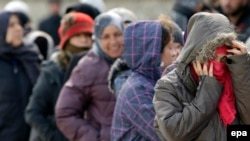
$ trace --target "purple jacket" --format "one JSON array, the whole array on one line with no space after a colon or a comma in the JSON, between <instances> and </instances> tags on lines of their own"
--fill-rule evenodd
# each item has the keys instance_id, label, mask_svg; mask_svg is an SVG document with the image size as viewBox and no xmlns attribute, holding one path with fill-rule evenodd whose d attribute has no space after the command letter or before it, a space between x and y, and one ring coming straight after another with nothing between
<instances>
[{"instance_id":1,"label":"purple jacket","mask_svg":"<svg viewBox=\"0 0 250 141\"><path fill-rule=\"evenodd\" d=\"M110 141L110 131L112 119L115 103L115 96L109 91L108 86L108 74L110 67L105 60L97 56L91 51L87 55L82 58L74 70L70 78L66 83L61 92L58 99L56 107L56 121L59 128L69 140L74 141L95 141L99 140L104 141Z\"/></svg>"}]
</instances>

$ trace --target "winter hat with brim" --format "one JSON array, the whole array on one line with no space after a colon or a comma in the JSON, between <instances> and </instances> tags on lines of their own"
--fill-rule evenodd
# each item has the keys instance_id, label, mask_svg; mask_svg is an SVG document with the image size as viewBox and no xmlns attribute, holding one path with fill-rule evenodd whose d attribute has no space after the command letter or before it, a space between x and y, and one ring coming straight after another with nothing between
<instances>
[{"instance_id":1,"label":"winter hat with brim","mask_svg":"<svg viewBox=\"0 0 250 141\"><path fill-rule=\"evenodd\" d=\"M71 12L73 13L66 14L62 19L61 24L58 30L58 31L60 38L60 43L59 45L61 49L64 49L65 45L71 37L77 34L85 32L88 33L92 34L93 32L94 22L92 18L88 15L83 13L75 12Z\"/></svg>"}]
</instances>

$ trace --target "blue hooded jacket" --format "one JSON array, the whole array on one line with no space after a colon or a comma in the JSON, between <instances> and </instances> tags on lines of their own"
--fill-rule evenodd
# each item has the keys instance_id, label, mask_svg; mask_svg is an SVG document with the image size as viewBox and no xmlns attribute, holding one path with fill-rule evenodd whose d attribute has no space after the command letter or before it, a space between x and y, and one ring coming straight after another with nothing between
<instances>
[{"instance_id":1,"label":"blue hooded jacket","mask_svg":"<svg viewBox=\"0 0 250 141\"><path fill-rule=\"evenodd\" d=\"M141 140L148 140L155 141L160 140L154 130L153 124L155 113L152 102L154 93L154 86L156 82L160 77L161 73L160 65L161 59L161 49L162 31L162 27L160 23L155 21L143 21L133 24L129 25L126 29L124 35L124 47L123 58L127 63L132 72L126 81L121 89L117 98L117 103L115 109L112 125L111 135L113 140L123 140L127 141L134 140L138 141Z\"/></svg>"}]
</instances>

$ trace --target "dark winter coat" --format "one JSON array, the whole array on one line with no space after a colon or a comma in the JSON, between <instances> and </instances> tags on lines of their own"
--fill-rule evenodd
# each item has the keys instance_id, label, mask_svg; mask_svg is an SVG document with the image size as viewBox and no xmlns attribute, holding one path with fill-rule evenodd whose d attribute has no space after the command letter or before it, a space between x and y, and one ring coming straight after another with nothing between
<instances>
[{"instance_id":1,"label":"dark winter coat","mask_svg":"<svg viewBox=\"0 0 250 141\"><path fill-rule=\"evenodd\" d=\"M26 122L32 127L31 138L30 136L30 141L66 141L66 138L64 136L58 129L55 122L54 111L55 106L59 93L64 82L63 80L65 72L62 68L57 61L51 60L43 63L42 70L40 75L34 88L33 89L32 95L30 98L28 106L26 107L25 116Z\"/></svg>"},{"instance_id":2,"label":"dark winter coat","mask_svg":"<svg viewBox=\"0 0 250 141\"><path fill-rule=\"evenodd\" d=\"M0 128L0 140L11 141L21 141L19 140L27 141L29 137L30 127L25 123L24 116L24 110L28 102L33 87L39 74L40 68L40 61L38 53L38 50L34 50L37 48L23 44L15 48L11 45L6 43L5 39L10 17L11 17L12 13L0 13L0 20L1 24L0 29L0 82Z\"/></svg>"},{"instance_id":3,"label":"dark winter coat","mask_svg":"<svg viewBox=\"0 0 250 141\"><path fill-rule=\"evenodd\" d=\"M51 15L44 19L39 23L39 25L38 29L47 33L52 37L55 45L58 45L59 44L59 40L58 29L60 25L61 17L60 15L56 14L52 15Z\"/></svg>"}]
</instances>

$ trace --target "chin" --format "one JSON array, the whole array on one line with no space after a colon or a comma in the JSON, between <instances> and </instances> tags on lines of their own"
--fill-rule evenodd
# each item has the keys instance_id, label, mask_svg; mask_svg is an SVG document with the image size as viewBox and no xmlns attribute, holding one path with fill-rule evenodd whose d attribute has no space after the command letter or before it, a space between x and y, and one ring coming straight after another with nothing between
<instances>
[{"instance_id":1,"label":"chin","mask_svg":"<svg viewBox=\"0 0 250 141\"><path fill-rule=\"evenodd\" d=\"M120 55L114 55L110 56L111 58L116 59L120 57Z\"/></svg>"},{"instance_id":2,"label":"chin","mask_svg":"<svg viewBox=\"0 0 250 141\"><path fill-rule=\"evenodd\" d=\"M110 55L112 58L119 58L121 55L121 53L118 53Z\"/></svg>"},{"instance_id":3,"label":"chin","mask_svg":"<svg viewBox=\"0 0 250 141\"><path fill-rule=\"evenodd\" d=\"M122 55L122 51L118 51L114 52L110 52L110 55L108 55L112 58L118 58Z\"/></svg>"},{"instance_id":4,"label":"chin","mask_svg":"<svg viewBox=\"0 0 250 141\"><path fill-rule=\"evenodd\" d=\"M19 47L22 43L22 42L18 43L12 43L12 46L15 47Z\"/></svg>"}]
</instances>

